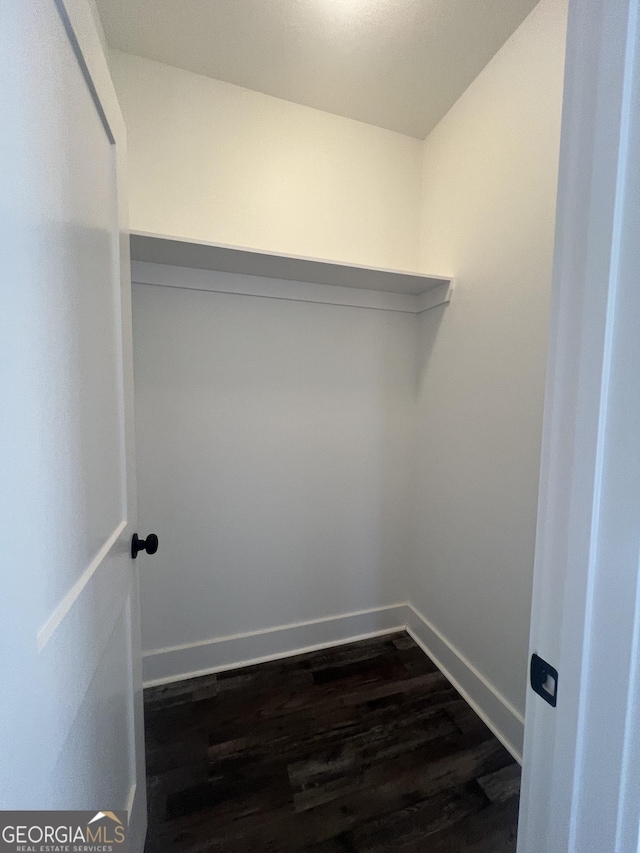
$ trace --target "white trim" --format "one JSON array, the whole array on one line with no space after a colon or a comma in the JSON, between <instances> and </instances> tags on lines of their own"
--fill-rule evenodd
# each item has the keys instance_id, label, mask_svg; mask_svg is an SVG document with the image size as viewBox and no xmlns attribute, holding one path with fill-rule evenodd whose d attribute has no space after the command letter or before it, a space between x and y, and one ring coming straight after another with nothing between
<instances>
[{"instance_id":1,"label":"white trim","mask_svg":"<svg viewBox=\"0 0 640 853\"><path fill-rule=\"evenodd\" d=\"M124 134L124 123L102 45L100 35L96 28L94 13L89 4L83 0L53 0L66 30L97 109L112 141L117 140L117 145L123 144Z\"/></svg>"},{"instance_id":2,"label":"white trim","mask_svg":"<svg viewBox=\"0 0 640 853\"><path fill-rule=\"evenodd\" d=\"M559 670L557 705L554 709L529 689L518 843L518 853L628 853L639 850L640 775L638 771L638 697L634 692L640 630L638 559L640 544L640 465L636 441L640 426L640 394L635 380L639 358L640 293L637 282L640 248L638 244L640 91L639 0L576 0L570 6L567 49L549 349L532 602L530 648Z\"/></svg>"},{"instance_id":3,"label":"white trim","mask_svg":"<svg viewBox=\"0 0 640 853\"><path fill-rule=\"evenodd\" d=\"M349 618L384 612L394 608L404 608L408 606L406 602L398 602L391 605L365 609L344 614L337 614L332 616L300 621L283 626L279 626L247 632L242 632L217 638L175 645L145 652L143 656L150 656L189 649L212 644L258 637L286 630L304 628ZM400 627L405 628L404 624Z\"/></svg>"},{"instance_id":4,"label":"white trim","mask_svg":"<svg viewBox=\"0 0 640 853\"><path fill-rule=\"evenodd\" d=\"M522 765L522 747L524 735L524 717L486 678L460 651L453 646L427 618L416 610L412 605L408 604L408 620L407 631L517 761Z\"/></svg>"},{"instance_id":5,"label":"white trim","mask_svg":"<svg viewBox=\"0 0 640 853\"><path fill-rule=\"evenodd\" d=\"M60 603L39 631L37 637L37 644L38 652L42 651L70 610L77 599L120 536L127 525L127 521L123 519L108 538L82 574L68 591Z\"/></svg>"},{"instance_id":6,"label":"white trim","mask_svg":"<svg viewBox=\"0 0 640 853\"><path fill-rule=\"evenodd\" d=\"M132 282L141 284L208 291L212 292L320 304L365 308L414 314L420 313L438 305L448 303L451 297L451 282L440 283L432 289L419 295L288 280L229 272L204 270L133 260L132 265Z\"/></svg>"},{"instance_id":7,"label":"white trim","mask_svg":"<svg viewBox=\"0 0 640 853\"><path fill-rule=\"evenodd\" d=\"M143 654L143 668L144 686L148 687L291 656L402 630L406 627L408 608L403 602L392 605L281 626L150 651Z\"/></svg>"}]
</instances>

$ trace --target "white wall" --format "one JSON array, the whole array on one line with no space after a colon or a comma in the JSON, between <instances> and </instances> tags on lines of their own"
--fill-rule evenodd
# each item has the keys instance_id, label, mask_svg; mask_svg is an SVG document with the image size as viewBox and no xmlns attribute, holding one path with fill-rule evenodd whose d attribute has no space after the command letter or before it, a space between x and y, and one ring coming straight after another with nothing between
<instances>
[{"instance_id":1,"label":"white wall","mask_svg":"<svg viewBox=\"0 0 640 853\"><path fill-rule=\"evenodd\" d=\"M420 172L421 144L419 140L126 54L113 52L110 59L114 81L127 126L130 169L130 229L214 242L400 269L417 269L419 257Z\"/></svg>"},{"instance_id":2,"label":"white wall","mask_svg":"<svg viewBox=\"0 0 640 853\"><path fill-rule=\"evenodd\" d=\"M388 311L305 303L136 284L134 288L134 330L139 519L140 532L157 532L161 547L154 557L141 556L144 648L149 651L379 607L403 600L410 553L410 478L414 417L416 316ZM160 659L148 678L175 675ZM206 658L202 668L215 664L215 658Z\"/></svg>"},{"instance_id":3,"label":"white wall","mask_svg":"<svg viewBox=\"0 0 640 853\"><path fill-rule=\"evenodd\" d=\"M516 710L523 713L527 671L527 654L552 257L566 21L565 0L543 0L425 141L423 178L422 263L452 273L457 283L452 305L421 315L419 332L417 549L408 599Z\"/></svg>"}]
</instances>

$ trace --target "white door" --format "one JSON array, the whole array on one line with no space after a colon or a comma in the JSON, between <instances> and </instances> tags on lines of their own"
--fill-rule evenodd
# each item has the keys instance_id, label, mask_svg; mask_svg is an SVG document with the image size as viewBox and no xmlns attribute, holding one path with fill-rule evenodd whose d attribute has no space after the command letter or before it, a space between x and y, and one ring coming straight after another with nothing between
<instances>
[{"instance_id":1,"label":"white door","mask_svg":"<svg viewBox=\"0 0 640 853\"><path fill-rule=\"evenodd\" d=\"M555 708L530 689L527 699L522 793L518 853L636 853L640 848L640 419L640 35L637 0L571 0L569 20L549 363L542 460L531 641L531 649L559 671Z\"/></svg>"},{"instance_id":2,"label":"white door","mask_svg":"<svg viewBox=\"0 0 640 853\"><path fill-rule=\"evenodd\" d=\"M0 592L0 809L129 809L131 850L141 850L146 821L141 693L137 563L129 555L136 519L133 444L129 258L124 177L124 127L87 0L0 0L0 466L1 587Z\"/></svg>"}]
</instances>

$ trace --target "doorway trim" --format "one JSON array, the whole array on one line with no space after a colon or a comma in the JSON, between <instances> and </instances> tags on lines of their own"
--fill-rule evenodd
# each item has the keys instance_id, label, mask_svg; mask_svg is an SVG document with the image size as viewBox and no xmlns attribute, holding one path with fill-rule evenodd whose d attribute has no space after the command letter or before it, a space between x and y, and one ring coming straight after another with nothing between
<instances>
[{"instance_id":1,"label":"doorway trim","mask_svg":"<svg viewBox=\"0 0 640 853\"><path fill-rule=\"evenodd\" d=\"M534 582L530 648L559 671L556 709L530 690L527 696L524 759L518 851L527 853L630 853L639 849L640 769L632 759L640 748L640 685L637 678L640 643L640 610L638 574L640 551L640 333L640 289L637 278L640 261L640 62L638 54L638 0L571 0L569 12L549 353Z\"/></svg>"}]
</instances>

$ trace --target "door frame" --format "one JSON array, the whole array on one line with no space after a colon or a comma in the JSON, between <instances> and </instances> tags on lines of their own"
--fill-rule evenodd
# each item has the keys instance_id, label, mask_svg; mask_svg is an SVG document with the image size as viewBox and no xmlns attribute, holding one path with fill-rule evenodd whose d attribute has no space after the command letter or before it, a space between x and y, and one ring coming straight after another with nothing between
<instances>
[{"instance_id":1,"label":"door frame","mask_svg":"<svg viewBox=\"0 0 640 853\"><path fill-rule=\"evenodd\" d=\"M570 0L569 12L549 348L532 611L530 653L536 652L559 671L556 709L529 689L527 695L523 773L518 853L630 853L638 850L640 817L640 767L632 759L640 753L640 584L640 285L640 73L638 0Z\"/></svg>"}]
</instances>

